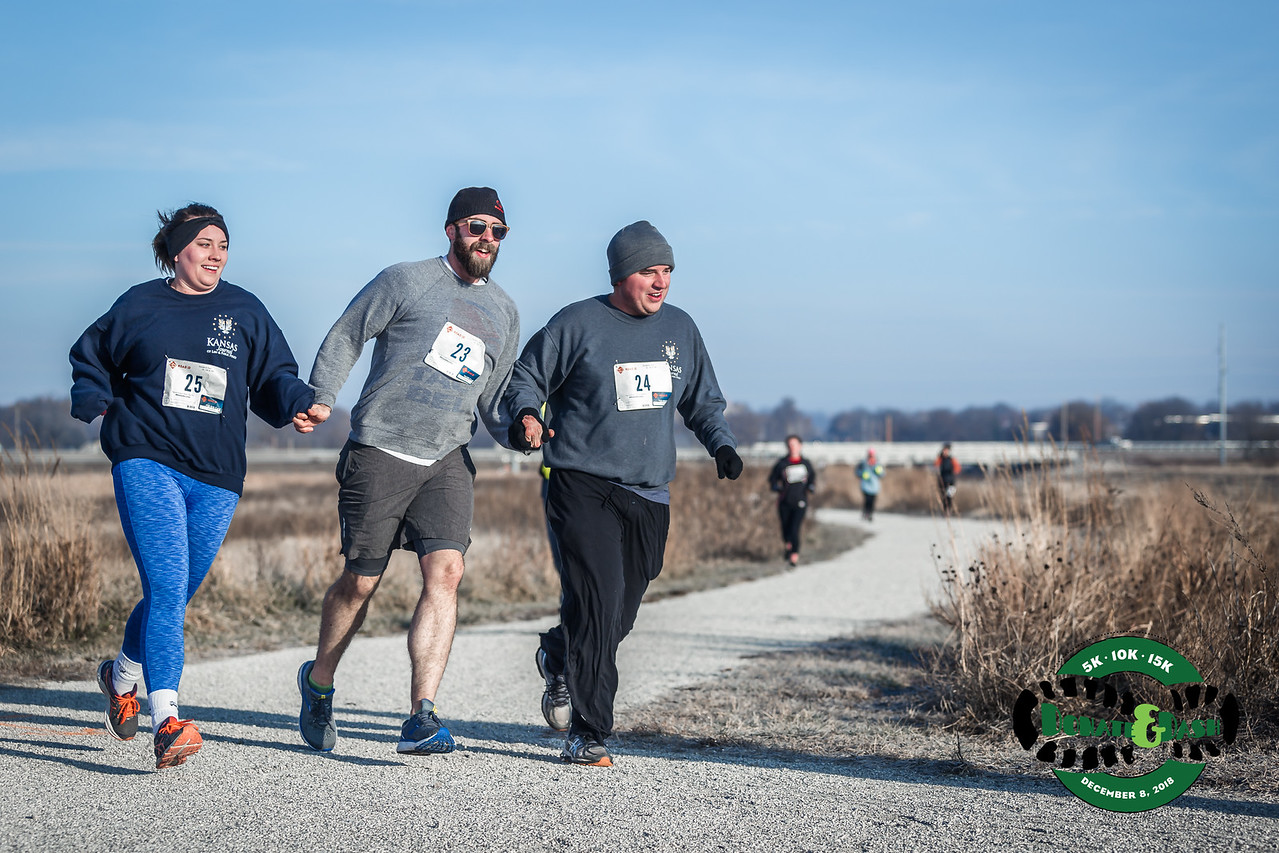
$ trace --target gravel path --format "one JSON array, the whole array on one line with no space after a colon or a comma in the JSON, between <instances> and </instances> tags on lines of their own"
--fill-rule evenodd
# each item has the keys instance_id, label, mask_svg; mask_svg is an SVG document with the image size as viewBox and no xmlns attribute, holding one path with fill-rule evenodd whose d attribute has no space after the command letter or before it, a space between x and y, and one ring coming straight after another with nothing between
<instances>
[{"instance_id":1,"label":"gravel path","mask_svg":"<svg viewBox=\"0 0 1279 853\"><path fill-rule=\"evenodd\" d=\"M1174 848L1268 850L1279 849L1279 805L1191 791L1167 807L1138 816L1107 813L1076 800L1048 775L954 774L944 763L811 759L760 752L617 743L618 764L612 769L568 767L556 760L562 740L543 726L538 708L541 686L532 661L541 621L479 626L459 632L438 701L463 748L448 756L402 757L393 752L399 725L407 713L408 663L402 637L362 639L353 644L338 675L338 749L324 756L303 748L296 729L295 671L311 650L295 649L191 665L184 675L182 710L201 725L206 747L188 765L155 773L146 728L129 744L110 740L102 730L102 699L92 681L0 687L0 777L8 780L0 812L0 850L50 850L84 844L121 850L647 850L975 850L999 844L1013 849L1162 850ZM670 689L714 679L746 655L862 632L875 622L916 616L936 583L934 543L965 549L992 530L968 521L950 531L934 520L880 515L867 544L841 557L762 580L643 605L635 631L622 646L618 722L624 727L628 710L659 700ZM825 512L827 519L862 525L852 513Z\"/></svg>"}]
</instances>

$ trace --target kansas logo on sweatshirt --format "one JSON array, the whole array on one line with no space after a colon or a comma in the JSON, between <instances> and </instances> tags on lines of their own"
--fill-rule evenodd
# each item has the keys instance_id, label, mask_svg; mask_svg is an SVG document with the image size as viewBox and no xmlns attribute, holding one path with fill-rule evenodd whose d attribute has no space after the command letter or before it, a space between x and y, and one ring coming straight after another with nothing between
<instances>
[{"instance_id":1,"label":"kansas logo on sweatshirt","mask_svg":"<svg viewBox=\"0 0 1279 853\"><path fill-rule=\"evenodd\" d=\"M213 325L215 334L207 337L207 354L224 356L233 359L237 358L239 344L234 338L238 329L238 324L233 317L225 314L219 314L214 318Z\"/></svg>"}]
</instances>

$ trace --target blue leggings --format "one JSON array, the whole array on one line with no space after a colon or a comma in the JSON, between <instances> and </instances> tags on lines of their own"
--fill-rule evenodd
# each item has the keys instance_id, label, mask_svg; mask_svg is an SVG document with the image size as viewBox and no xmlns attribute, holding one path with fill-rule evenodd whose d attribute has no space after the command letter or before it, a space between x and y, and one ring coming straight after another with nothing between
<instances>
[{"instance_id":1,"label":"blue leggings","mask_svg":"<svg viewBox=\"0 0 1279 853\"><path fill-rule=\"evenodd\" d=\"M239 498L233 491L205 484L152 460L137 458L120 462L113 469L115 496L123 530L140 575L144 595L127 620L122 650L129 659L143 663L146 691L178 689L184 662L184 611L207 573L223 541Z\"/></svg>"}]
</instances>

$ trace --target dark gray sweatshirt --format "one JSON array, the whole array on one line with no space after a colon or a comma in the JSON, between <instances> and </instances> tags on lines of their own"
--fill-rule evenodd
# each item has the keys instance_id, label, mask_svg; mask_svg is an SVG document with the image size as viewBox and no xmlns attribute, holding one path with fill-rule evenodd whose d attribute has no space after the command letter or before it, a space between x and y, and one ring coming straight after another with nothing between
<instances>
[{"instance_id":1,"label":"dark gray sweatshirt","mask_svg":"<svg viewBox=\"0 0 1279 853\"><path fill-rule=\"evenodd\" d=\"M556 433L543 447L543 463L552 468L585 472L625 486L647 490L663 488L675 477L674 417L676 410L711 455L720 447L737 445L724 417L725 403L696 323L684 311L667 303L650 317L636 318L613 307L603 295L566 306L529 340L517 362L504 403L510 418L524 408L538 409L543 400L548 403L548 424Z\"/></svg>"}]
</instances>

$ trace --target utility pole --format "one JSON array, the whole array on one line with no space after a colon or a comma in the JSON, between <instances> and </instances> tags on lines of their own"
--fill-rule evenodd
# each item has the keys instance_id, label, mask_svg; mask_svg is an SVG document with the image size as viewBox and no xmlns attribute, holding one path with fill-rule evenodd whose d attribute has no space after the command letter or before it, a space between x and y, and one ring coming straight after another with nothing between
<instances>
[{"instance_id":1,"label":"utility pole","mask_svg":"<svg viewBox=\"0 0 1279 853\"><path fill-rule=\"evenodd\" d=\"M1226 347L1226 329L1225 324L1221 323L1219 329L1219 412L1220 416L1219 425L1219 466L1226 467L1227 411L1226 384L1227 370Z\"/></svg>"}]
</instances>

